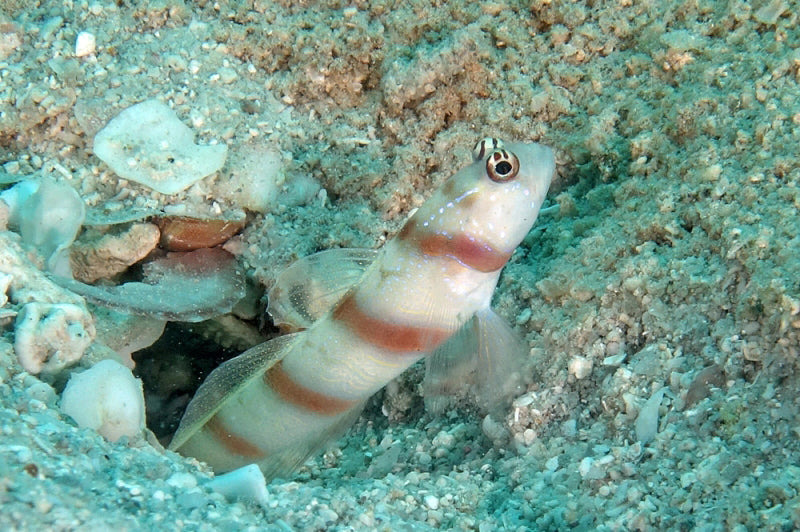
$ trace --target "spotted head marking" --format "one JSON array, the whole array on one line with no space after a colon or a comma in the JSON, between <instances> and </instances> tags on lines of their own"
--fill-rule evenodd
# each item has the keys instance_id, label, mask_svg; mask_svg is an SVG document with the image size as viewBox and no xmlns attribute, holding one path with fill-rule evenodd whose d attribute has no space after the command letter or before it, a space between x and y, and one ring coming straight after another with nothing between
<instances>
[{"instance_id":1,"label":"spotted head marking","mask_svg":"<svg viewBox=\"0 0 800 532\"><path fill-rule=\"evenodd\" d=\"M485 160L487 156L496 150L503 148L503 141L497 138L491 137L486 137L477 142L473 150L473 162L481 161Z\"/></svg>"},{"instance_id":2,"label":"spotted head marking","mask_svg":"<svg viewBox=\"0 0 800 532\"><path fill-rule=\"evenodd\" d=\"M486 161L486 174L493 182L502 183L515 179L520 169L520 163L518 157L512 152L506 149L502 140L492 137L487 137L477 142L473 150L473 160L476 162Z\"/></svg>"}]
</instances>

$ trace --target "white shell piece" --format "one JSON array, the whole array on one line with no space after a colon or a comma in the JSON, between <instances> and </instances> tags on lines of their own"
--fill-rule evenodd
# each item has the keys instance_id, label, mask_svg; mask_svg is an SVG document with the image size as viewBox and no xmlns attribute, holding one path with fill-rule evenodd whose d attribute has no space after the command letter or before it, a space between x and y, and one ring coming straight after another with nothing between
<instances>
[{"instance_id":1,"label":"white shell piece","mask_svg":"<svg viewBox=\"0 0 800 532\"><path fill-rule=\"evenodd\" d=\"M224 144L201 146L194 144L194 134L167 105L156 100L148 100L127 108L109 122L94 138L94 153L119 176L144 185L164 194L172 194L182 191L201 179L219 170L226 160L227 148Z\"/></svg>"},{"instance_id":2,"label":"white shell piece","mask_svg":"<svg viewBox=\"0 0 800 532\"><path fill-rule=\"evenodd\" d=\"M637 440L645 444L654 439L658 431L658 417L660 405L667 390L667 387L662 387L651 395L640 410L635 423L635 432Z\"/></svg>"}]
</instances>

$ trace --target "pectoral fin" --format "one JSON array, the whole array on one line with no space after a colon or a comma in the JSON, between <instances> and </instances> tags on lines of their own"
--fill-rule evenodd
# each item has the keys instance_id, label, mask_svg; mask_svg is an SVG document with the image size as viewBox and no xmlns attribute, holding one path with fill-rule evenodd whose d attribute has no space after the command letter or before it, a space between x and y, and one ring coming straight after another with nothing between
<instances>
[{"instance_id":1,"label":"pectoral fin","mask_svg":"<svg viewBox=\"0 0 800 532\"><path fill-rule=\"evenodd\" d=\"M522 393L524 367L528 352L521 338L507 323L489 308L477 313L454 335L427 358L425 380L423 386L426 407L436 414L451 406L454 398L467 397L483 410L491 411L500 407L516 394Z\"/></svg>"}]
</instances>

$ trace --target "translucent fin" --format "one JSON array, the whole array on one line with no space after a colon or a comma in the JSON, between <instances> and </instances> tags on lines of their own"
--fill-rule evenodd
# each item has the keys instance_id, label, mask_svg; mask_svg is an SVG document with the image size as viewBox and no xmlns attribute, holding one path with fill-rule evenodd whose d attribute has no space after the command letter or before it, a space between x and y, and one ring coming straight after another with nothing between
<instances>
[{"instance_id":1,"label":"translucent fin","mask_svg":"<svg viewBox=\"0 0 800 532\"><path fill-rule=\"evenodd\" d=\"M357 283L378 254L378 250L347 248L324 251L299 259L278 275L275 286L270 290L268 311L277 326L289 331L296 331L306 329L335 305L347 291Z\"/></svg>"},{"instance_id":2,"label":"translucent fin","mask_svg":"<svg viewBox=\"0 0 800 532\"><path fill-rule=\"evenodd\" d=\"M426 409L433 414L441 414L454 403L457 397L463 397L469 394L474 373L476 369L477 353L476 317L474 315L464 326L426 358L426 372L423 384L423 393Z\"/></svg>"},{"instance_id":3,"label":"translucent fin","mask_svg":"<svg viewBox=\"0 0 800 532\"><path fill-rule=\"evenodd\" d=\"M251 348L240 355L222 364L211 373L199 388L191 401L169 446L169 450L177 450L206 424L209 419L228 401L235 400L239 391L249 385L254 379L258 379L291 349L300 334L293 334L279 337Z\"/></svg>"},{"instance_id":4,"label":"translucent fin","mask_svg":"<svg viewBox=\"0 0 800 532\"><path fill-rule=\"evenodd\" d=\"M365 401L355 406L330 426L304 441L299 441L294 445L284 450L271 455L258 463L265 476L269 480L277 477L286 478L299 468L312 456L316 454L347 431L350 426L354 424L360 415L366 403Z\"/></svg>"},{"instance_id":5,"label":"translucent fin","mask_svg":"<svg viewBox=\"0 0 800 532\"><path fill-rule=\"evenodd\" d=\"M423 386L426 407L436 414L449 407L455 398L466 396L480 408L490 412L499 408L517 393L522 393L523 375L527 351L519 335L501 318L489 308L477 313L454 335L427 358L425 380Z\"/></svg>"}]
</instances>

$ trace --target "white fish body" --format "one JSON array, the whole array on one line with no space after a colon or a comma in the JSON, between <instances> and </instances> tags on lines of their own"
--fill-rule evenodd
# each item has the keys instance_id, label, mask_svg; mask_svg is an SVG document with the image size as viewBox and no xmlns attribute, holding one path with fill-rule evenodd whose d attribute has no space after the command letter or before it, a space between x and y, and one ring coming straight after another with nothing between
<instances>
[{"instance_id":1,"label":"white fish body","mask_svg":"<svg viewBox=\"0 0 800 532\"><path fill-rule=\"evenodd\" d=\"M190 404L169 448L207 462L220 473L257 462L268 478L288 475L310 456L354 422L366 400L419 359L429 354L430 393L447 387L447 373L477 373L485 404L514 390L512 375L524 354L512 330L490 310L491 297L503 266L535 222L555 169L552 150L539 144L502 144L498 139L484 139L475 146L474 162L451 177L415 213L396 236L377 253L363 250L333 250L302 259L280 276L270 296L270 312L277 323L284 322L307 330L268 341L219 366L205 381Z\"/></svg>"}]
</instances>

